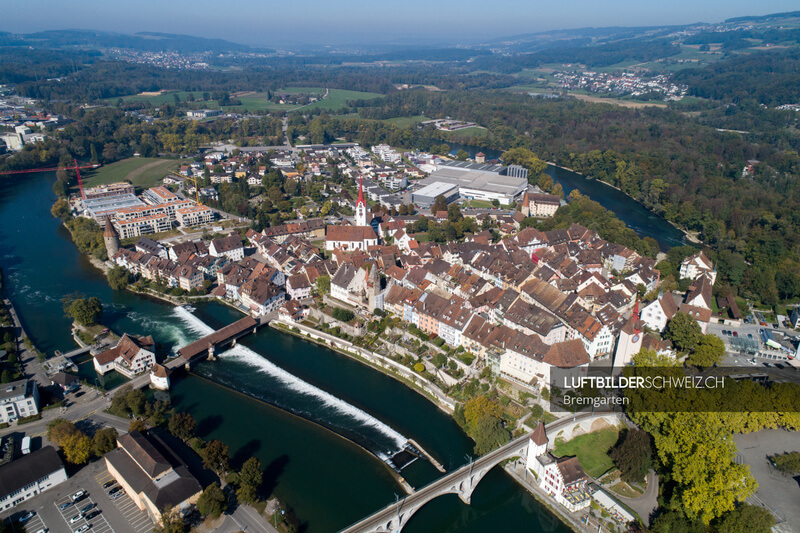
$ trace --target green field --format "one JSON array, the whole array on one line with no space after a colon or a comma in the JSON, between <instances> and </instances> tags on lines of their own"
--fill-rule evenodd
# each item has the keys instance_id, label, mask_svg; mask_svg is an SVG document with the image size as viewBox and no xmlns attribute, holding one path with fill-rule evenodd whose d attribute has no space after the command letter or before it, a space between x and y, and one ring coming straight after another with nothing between
<instances>
[{"instance_id":1,"label":"green field","mask_svg":"<svg viewBox=\"0 0 800 533\"><path fill-rule=\"evenodd\" d=\"M280 88L280 92L291 94L304 94L323 95L325 91L325 88L315 87L286 87L281 89Z\"/></svg>"},{"instance_id":2,"label":"green field","mask_svg":"<svg viewBox=\"0 0 800 533\"><path fill-rule=\"evenodd\" d=\"M612 427L576 437L567 442L557 442L552 454L559 457L566 456L577 456L582 467L589 476L597 478L613 467L613 462L608 455L611 448L617 441L619 432L618 428Z\"/></svg>"},{"instance_id":3,"label":"green field","mask_svg":"<svg viewBox=\"0 0 800 533\"><path fill-rule=\"evenodd\" d=\"M325 99L303 106L299 106L292 104L276 104L269 101L266 92L256 92L239 96L231 96L232 99L238 99L241 103L240 105L220 107L216 100L203 101L203 91L194 92L195 104L199 107L210 109L219 109L232 112L265 110L282 112L300 109L315 109L336 110L346 105L347 101L354 100L380 98L383 94L365 92L331 89ZM176 94L181 102L186 102L187 96L191 93L183 91L171 91L158 95L131 95L120 98L125 102L146 102L151 106L175 103ZM278 91L293 94L303 93L321 96L326 93L324 88L304 87L287 87ZM115 104L119 98L109 98L105 100L110 104Z\"/></svg>"},{"instance_id":4,"label":"green field","mask_svg":"<svg viewBox=\"0 0 800 533\"><path fill-rule=\"evenodd\" d=\"M303 107L301 109L319 109L336 110L347 105L347 102L351 100L368 99L373 99L383 97L384 95L377 93L362 92L336 89L331 89L326 98Z\"/></svg>"},{"instance_id":5,"label":"green field","mask_svg":"<svg viewBox=\"0 0 800 533\"><path fill-rule=\"evenodd\" d=\"M416 124L425 121L432 120L428 117L420 115L405 117L397 117L389 119L385 119L384 122L390 123L395 125L401 128L405 128Z\"/></svg>"},{"instance_id":6,"label":"green field","mask_svg":"<svg viewBox=\"0 0 800 533\"><path fill-rule=\"evenodd\" d=\"M176 170L179 166L181 161L174 159L146 158L135 157L122 160L82 174L82 180L85 187L90 187L123 181L129 181L138 189L148 188L160 184L162 179L167 175L169 170Z\"/></svg>"},{"instance_id":7,"label":"green field","mask_svg":"<svg viewBox=\"0 0 800 533\"><path fill-rule=\"evenodd\" d=\"M448 132L453 136L459 138L483 137L487 135L489 131L485 128L479 127L469 127L454 131Z\"/></svg>"}]
</instances>

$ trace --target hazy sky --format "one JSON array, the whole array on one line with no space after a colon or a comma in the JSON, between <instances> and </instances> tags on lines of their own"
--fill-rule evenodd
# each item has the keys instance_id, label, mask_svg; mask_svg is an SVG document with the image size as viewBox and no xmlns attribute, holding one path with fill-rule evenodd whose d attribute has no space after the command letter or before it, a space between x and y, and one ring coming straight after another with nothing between
<instances>
[{"instance_id":1,"label":"hazy sky","mask_svg":"<svg viewBox=\"0 0 800 533\"><path fill-rule=\"evenodd\" d=\"M283 43L353 43L427 40L472 40L559 29L613 26L642 26L722 21L726 18L798 10L797 0L635 0L458 0L405 0L398 2L351 0L93 0L26 0L7 2L0 12L0 30L18 33L70 28L91 29L128 33L143 31L178 33L225 39L246 44L279 46Z\"/></svg>"}]
</instances>

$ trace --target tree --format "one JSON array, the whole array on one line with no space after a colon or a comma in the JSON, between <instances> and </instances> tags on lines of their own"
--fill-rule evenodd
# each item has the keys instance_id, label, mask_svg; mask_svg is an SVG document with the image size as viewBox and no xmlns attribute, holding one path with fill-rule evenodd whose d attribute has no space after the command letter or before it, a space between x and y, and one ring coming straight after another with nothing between
<instances>
[{"instance_id":1,"label":"tree","mask_svg":"<svg viewBox=\"0 0 800 533\"><path fill-rule=\"evenodd\" d=\"M484 395L479 395L466 402L464 410L464 414L468 430L469 431L476 427L478 420L487 415L495 416L499 418L502 413L501 408L494 402L490 400Z\"/></svg>"},{"instance_id":2,"label":"tree","mask_svg":"<svg viewBox=\"0 0 800 533\"><path fill-rule=\"evenodd\" d=\"M702 332L696 320L687 313L677 312L667 324L664 333L664 337L672 341L673 345L680 351L692 351L698 343L701 337Z\"/></svg>"},{"instance_id":3,"label":"tree","mask_svg":"<svg viewBox=\"0 0 800 533\"><path fill-rule=\"evenodd\" d=\"M59 198L53 205L51 208L51 213L54 217L59 218L63 221L65 221L71 218L71 209L69 204L67 200L63 198Z\"/></svg>"},{"instance_id":4,"label":"tree","mask_svg":"<svg viewBox=\"0 0 800 533\"><path fill-rule=\"evenodd\" d=\"M84 326L94 324L98 321L102 314L102 302L96 297L85 298L68 296L62 300L65 313L79 324Z\"/></svg>"},{"instance_id":5,"label":"tree","mask_svg":"<svg viewBox=\"0 0 800 533\"><path fill-rule=\"evenodd\" d=\"M252 504L257 501L258 490L263 480L262 466L260 461L254 457L250 457L244 464L239 474L239 478L240 486L237 495L240 501Z\"/></svg>"},{"instance_id":6,"label":"tree","mask_svg":"<svg viewBox=\"0 0 800 533\"><path fill-rule=\"evenodd\" d=\"M228 501L227 497L220 487L219 483L214 483L205 489L197 501L197 510L204 516L211 516L217 519L227 508Z\"/></svg>"},{"instance_id":7,"label":"tree","mask_svg":"<svg viewBox=\"0 0 800 533\"><path fill-rule=\"evenodd\" d=\"M713 523L715 530L720 533L770 533L775 523L774 516L766 508L743 503L734 510L726 513Z\"/></svg>"},{"instance_id":8,"label":"tree","mask_svg":"<svg viewBox=\"0 0 800 533\"><path fill-rule=\"evenodd\" d=\"M654 520L651 529L652 533L706 533L706 528L700 520L687 518L682 512L676 510L668 510L659 514Z\"/></svg>"},{"instance_id":9,"label":"tree","mask_svg":"<svg viewBox=\"0 0 800 533\"><path fill-rule=\"evenodd\" d=\"M624 434L620 442L611 450L610 457L620 470L622 479L627 482L643 480L652 464L652 450L650 444L650 438L647 433L639 429L628 429Z\"/></svg>"},{"instance_id":10,"label":"tree","mask_svg":"<svg viewBox=\"0 0 800 533\"><path fill-rule=\"evenodd\" d=\"M459 208L458 204L454 203L448 206L447 211L447 217L448 221L452 223L456 223L463 219L463 216Z\"/></svg>"},{"instance_id":11,"label":"tree","mask_svg":"<svg viewBox=\"0 0 800 533\"><path fill-rule=\"evenodd\" d=\"M436 197L434 202L431 208L431 212L435 215L438 211L447 211L447 202L443 194Z\"/></svg>"},{"instance_id":12,"label":"tree","mask_svg":"<svg viewBox=\"0 0 800 533\"><path fill-rule=\"evenodd\" d=\"M78 465L86 463L89 459L92 453L92 440L87 436L79 431L65 437L60 446L64 454L67 461L73 464Z\"/></svg>"},{"instance_id":13,"label":"tree","mask_svg":"<svg viewBox=\"0 0 800 533\"><path fill-rule=\"evenodd\" d=\"M146 411L146 396L142 389L133 389L126 394L125 399L127 405L134 416L139 417L144 415Z\"/></svg>"},{"instance_id":14,"label":"tree","mask_svg":"<svg viewBox=\"0 0 800 533\"><path fill-rule=\"evenodd\" d=\"M687 360L692 365L703 368L711 367L721 362L725 354L725 348L723 340L715 335L711 334L702 335L694 350L689 356Z\"/></svg>"},{"instance_id":15,"label":"tree","mask_svg":"<svg viewBox=\"0 0 800 533\"><path fill-rule=\"evenodd\" d=\"M111 288L115 290L121 290L127 287L130 279L130 274L123 266L115 266L107 271L107 277Z\"/></svg>"},{"instance_id":16,"label":"tree","mask_svg":"<svg viewBox=\"0 0 800 533\"><path fill-rule=\"evenodd\" d=\"M512 148L501 155L502 162L507 165L519 165L529 170L528 178L529 183L536 184L539 182L539 177L546 171L547 164L536 156L533 152L525 148Z\"/></svg>"},{"instance_id":17,"label":"tree","mask_svg":"<svg viewBox=\"0 0 800 533\"><path fill-rule=\"evenodd\" d=\"M792 475L800 471L800 452L795 451L793 452L787 452L773 456L772 460L778 470L786 474Z\"/></svg>"},{"instance_id":18,"label":"tree","mask_svg":"<svg viewBox=\"0 0 800 533\"><path fill-rule=\"evenodd\" d=\"M459 149L456 154L456 159L460 161L464 161L469 157L469 153L463 149Z\"/></svg>"},{"instance_id":19,"label":"tree","mask_svg":"<svg viewBox=\"0 0 800 533\"><path fill-rule=\"evenodd\" d=\"M142 420L138 419L133 419L130 423L129 428L129 432L137 431L142 432L147 431L148 427L146 423Z\"/></svg>"},{"instance_id":20,"label":"tree","mask_svg":"<svg viewBox=\"0 0 800 533\"><path fill-rule=\"evenodd\" d=\"M263 480L262 465L259 459L255 457L250 457L243 465L239 475L239 479L242 484L248 484L258 488L261 484Z\"/></svg>"},{"instance_id":21,"label":"tree","mask_svg":"<svg viewBox=\"0 0 800 533\"><path fill-rule=\"evenodd\" d=\"M101 457L116 447L118 434L116 428L108 427L100 430L95 433L92 440L92 446L94 455Z\"/></svg>"},{"instance_id":22,"label":"tree","mask_svg":"<svg viewBox=\"0 0 800 533\"><path fill-rule=\"evenodd\" d=\"M162 513L161 518L161 533L185 533L186 525L180 512L172 512L172 506L167 506Z\"/></svg>"},{"instance_id":23,"label":"tree","mask_svg":"<svg viewBox=\"0 0 800 533\"><path fill-rule=\"evenodd\" d=\"M488 415L484 415L477 421L471 434L476 442L474 450L476 454L482 455L487 453L492 450L501 446L508 442L510 438L510 434L503 426L502 420L496 416Z\"/></svg>"},{"instance_id":24,"label":"tree","mask_svg":"<svg viewBox=\"0 0 800 533\"><path fill-rule=\"evenodd\" d=\"M14 377L11 371L4 369L0 375L0 380L3 384L8 383L14 381Z\"/></svg>"},{"instance_id":25,"label":"tree","mask_svg":"<svg viewBox=\"0 0 800 533\"><path fill-rule=\"evenodd\" d=\"M47 439L60 447L65 442L67 437L80 432L74 423L62 418L56 418L47 424Z\"/></svg>"},{"instance_id":26,"label":"tree","mask_svg":"<svg viewBox=\"0 0 800 533\"><path fill-rule=\"evenodd\" d=\"M168 425L168 428L171 433L177 437L185 441L193 437L196 429L196 422L190 413L182 412L177 412L170 417Z\"/></svg>"},{"instance_id":27,"label":"tree","mask_svg":"<svg viewBox=\"0 0 800 533\"><path fill-rule=\"evenodd\" d=\"M330 281L330 276L326 275L321 275L316 278L315 283L315 288L318 294L322 295L329 293L331 288Z\"/></svg>"},{"instance_id":28,"label":"tree","mask_svg":"<svg viewBox=\"0 0 800 533\"><path fill-rule=\"evenodd\" d=\"M332 309L332 316L333 318L342 322L349 322L355 318L355 314L351 310L337 307Z\"/></svg>"},{"instance_id":29,"label":"tree","mask_svg":"<svg viewBox=\"0 0 800 533\"><path fill-rule=\"evenodd\" d=\"M214 471L220 475L229 469L229 455L227 445L218 440L212 440L203 449L201 454L204 466Z\"/></svg>"}]
</instances>

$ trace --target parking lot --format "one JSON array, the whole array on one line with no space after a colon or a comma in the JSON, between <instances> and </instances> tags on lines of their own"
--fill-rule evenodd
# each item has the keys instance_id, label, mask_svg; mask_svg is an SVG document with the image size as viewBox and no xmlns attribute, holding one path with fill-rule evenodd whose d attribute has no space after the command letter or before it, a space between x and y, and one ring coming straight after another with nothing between
<instances>
[{"instance_id":1,"label":"parking lot","mask_svg":"<svg viewBox=\"0 0 800 533\"><path fill-rule=\"evenodd\" d=\"M153 522L148 514L144 511L139 509L133 501L123 489L119 491L120 495L115 498L110 497L108 493L113 487L106 489L102 489L104 492L102 497L109 499L128 524L126 531L134 533L142 533L151 532L154 526ZM95 480L100 487L114 479L107 470L103 470L95 475Z\"/></svg>"},{"instance_id":2,"label":"parking lot","mask_svg":"<svg viewBox=\"0 0 800 533\"><path fill-rule=\"evenodd\" d=\"M75 531L88 524L92 532L97 533L114 533L113 528L109 524L102 512L98 507L91 494L86 494L88 495L77 501L73 502L71 495L66 495L56 499L53 503L66 524L64 531ZM96 512L96 517L87 518ZM59 526L58 530L62 530Z\"/></svg>"}]
</instances>

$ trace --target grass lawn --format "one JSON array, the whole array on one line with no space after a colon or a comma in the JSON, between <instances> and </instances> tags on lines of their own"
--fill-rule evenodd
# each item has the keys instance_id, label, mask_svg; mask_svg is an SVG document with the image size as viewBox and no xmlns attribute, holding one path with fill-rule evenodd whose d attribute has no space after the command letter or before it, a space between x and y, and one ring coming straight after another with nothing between
<instances>
[{"instance_id":1,"label":"grass lawn","mask_svg":"<svg viewBox=\"0 0 800 533\"><path fill-rule=\"evenodd\" d=\"M280 89L280 92L291 94L306 94L323 95L325 91L325 88L315 87L287 87Z\"/></svg>"},{"instance_id":2,"label":"grass lawn","mask_svg":"<svg viewBox=\"0 0 800 533\"><path fill-rule=\"evenodd\" d=\"M378 93L363 92L335 89L331 89L326 98L303 107L302 109L322 109L335 110L340 108L346 106L348 101L364 99L373 99L385 96Z\"/></svg>"},{"instance_id":3,"label":"grass lawn","mask_svg":"<svg viewBox=\"0 0 800 533\"><path fill-rule=\"evenodd\" d=\"M405 128L418 123L425 121L431 120L430 118L420 115L415 116L405 117L397 117L385 120L384 122L390 123L395 125L401 128Z\"/></svg>"},{"instance_id":4,"label":"grass lawn","mask_svg":"<svg viewBox=\"0 0 800 533\"><path fill-rule=\"evenodd\" d=\"M487 135L489 131L485 128L479 127L469 127L450 132L451 135L458 138L462 138L483 137Z\"/></svg>"},{"instance_id":5,"label":"grass lawn","mask_svg":"<svg viewBox=\"0 0 800 533\"><path fill-rule=\"evenodd\" d=\"M619 483L609 486L603 488L607 488L614 493L628 498L636 498L642 495L643 492L628 485L627 483L620 481Z\"/></svg>"},{"instance_id":6,"label":"grass lawn","mask_svg":"<svg viewBox=\"0 0 800 533\"><path fill-rule=\"evenodd\" d=\"M137 157L122 160L82 174L82 179L85 187L90 187L123 181L129 181L138 189L148 188L159 184L169 170L174 170L178 168L181 161L176 159L144 158Z\"/></svg>"},{"instance_id":7,"label":"grass lawn","mask_svg":"<svg viewBox=\"0 0 800 533\"><path fill-rule=\"evenodd\" d=\"M153 106L157 106L168 103L173 104L175 100L176 93L181 102L185 102L189 92L183 91L170 91L157 95L146 95L140 94L121 97L122 100L126 102L147 102ZM195 92L193 94L196 101L201 101L203 97L203 91ZM113 104L117 102L118 97L112 97L105 100ZM216 102L206 102L208 105Z\"/></svg>"},{"instance_id":8,"label":"grass lawn","mask_svg":"<svg viewBox=\"0 0 800 533\"><path fill-rule=\"evenodd\" d=\"M472 199L474 200L470 200L465 204L469 207L474 208L492 208L495 206L491 202L483 200L478 200Z\"/></svg>"},{"instance_id":9,"label":"grass lawn","mask_svg":"<svg viewBox=\"0 0 800 533\"><path fill-rule=\"evenodd\" d=\"M607 428L602 430L576 437L567 442L557 442L552 454L559 456L577 456L582 467L588 475L597 478L614 466L608 453L617 440L619 431L617 428Z\"/></svg>"}]
</instances>

